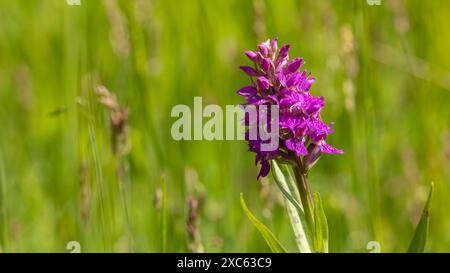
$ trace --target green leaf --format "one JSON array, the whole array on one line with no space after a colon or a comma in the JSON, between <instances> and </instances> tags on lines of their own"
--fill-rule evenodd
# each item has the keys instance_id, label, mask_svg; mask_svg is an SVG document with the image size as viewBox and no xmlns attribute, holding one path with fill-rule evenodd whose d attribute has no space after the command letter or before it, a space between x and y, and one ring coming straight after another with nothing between
<instances>
[{"instance_id":1,"label":"green leaf","mask_svg":"<svg viewBox=\"0 0 450 273\"><path fill-rule=\"evenodd\" d=\"M287 251L281 244L280 242L270 230L270 229L265 226L265 225L256 218L248 208L244 200L243 194L241 192L240 198L240 202L243 209L245 213L254 226L256 227L267 243L273 253L286 253Z\"/></svg>"},{"instance_id":2,"label":"green leaf","mask_svg":"<svg viewBox=\"0 0 450 273\"><path fill-rule=\"evenodd\" d=\"M408 250L408 253L423 253L425 248L428 233L429 225L429 211L434 187L434 183L431 183L430 190L427 201L423 210L422 215L416 229L415 233Z\"/></svg>"},{"instance_id":3,"label":"green leaf","mask_svg":"<svg viewBox=\"0 0 450 273\"><path fill-rule=\"evenodd\" d=\"M295 189L295 184L293 188L289 186L289 185L293 184L286 182L292 180L292 176L286 171L288 170L282 170L280 166L274 161L273 161L272 165L274 172L273 170L274 175L275 183L276 181L278 187L284 196L300 213L304 213L298 193ZM291 193L297 193L296 197Z\"/></svg>"},{"instance_id":4,"label":"green leaf","mask_svg":"<svg viewBox=\"0 0 450 273\"><path fill-rule=\"evenodd\" d=\"M279 165L274 159L272 162L272 172L276 183L285 198L286 207L293 230L298 248L301 253L312 253L312 241L305 215L301 203L295 180L290 172L290 169L285 165Z\"/></svg>"},{"instance_id":5,"label":"green leaf","mask_svg":"<svg viewBox=\"0 0 450 273\"><path fill-rule=\"evenodd\" d=\"M326 216L324 212L320 195L318 192L314 193L315 204L314 213L315 225L315 229L314 233L315 233L314 247L316 252L323 253L328 253L328 240L329 236L328 231L328 226Z\"/></svg>"}]
</instances>

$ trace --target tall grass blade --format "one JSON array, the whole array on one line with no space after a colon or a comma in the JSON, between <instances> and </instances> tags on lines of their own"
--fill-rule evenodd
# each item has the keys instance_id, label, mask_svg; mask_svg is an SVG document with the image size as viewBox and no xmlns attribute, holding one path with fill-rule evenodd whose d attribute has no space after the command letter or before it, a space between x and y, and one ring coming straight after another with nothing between
<instances>
[{"instance_id":1,"label":"tall grass blade","mask_svg":"<svg viewBox=\"0 0 450 273\"><path fill-rule=\"evenodd\" d=\"M163 253L167 252L167 213L168 215L167 208L167 189L166 180L164 176L163 177L161 183L162 198L161 201L161 229L162 233L161 240L161 252Z\"/></svg>"},{"instance_id":2,"label":"tall grass blade","mask_svg":"<svg viewBox=\"0 0 450 273\"><path fill-rule=\"evenodd\" d=\"M7 243L8 239L7 222L6 208L5 195L6 197L5 190L6 190L5 185L6 184L5 171L4 161L3 160L1 146L0 148L0 253L8 251L7 250Z\"/></svg>"}]
</instances>

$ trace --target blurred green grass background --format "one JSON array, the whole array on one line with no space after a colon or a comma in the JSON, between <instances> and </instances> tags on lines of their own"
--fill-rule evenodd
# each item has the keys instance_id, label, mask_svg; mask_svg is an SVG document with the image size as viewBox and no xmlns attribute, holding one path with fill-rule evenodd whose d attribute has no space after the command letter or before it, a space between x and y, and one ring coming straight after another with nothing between
<instances>
[{"instance_id":1,"label":"blurred green grass background","mask_svg":"<svg viewBox=\"0 0 450 273\"><path fill-rule=\"evenodd\" d=\"M66 242L73 240L80 242L82 252L162 252L162 211L158 204L163 176L167 182L167 252L189 252L186 224L189 195L204 195L199 228L204 249L208 252L264 252L269 250L262 238L244 215L239 203L239 193L243 192L252 211L279 236L280 240L293 252L296 248L289 221L275 185L271 180L256 181L257 169L244 141L174 141L169 133L175 119L170 117L171 108L177 104L193 105L193 96L202 96L204 104L237 104L243 101L234 92L249 82L237 66L250 63L241 52L268 38L279 37L280 43L292 43L291 57L303 56L307 67L318 78L311 93L327 97L323 117L326 122L335 121L335 134L329 136L329 143L347 151L344 156L324 156L311 173L313 188L321 192L330 227L330 252L368 252L365 245L370 241L380 241L381 251L406 252L426 197L429 184L435 181L435 193L431 213L431 223L427 252L450 252L450 220L448 216L450 187L450 57L448 53L450 35L450 1L381 1L381 6L369 6L365 0L340 1L288 0L166 1L156 0L114 1L81 0L81 6L70 6L63 0L33 1L0 1L0 252L66 252ZM99 103L95 90L96 84L102 84L117 95L119 102L130 109L129 120L131 151L124 159L125 181L118 181L117 160L111 148L111 131L108 110ZM125 202L119 189L122 182ZM124 212L124 202L129 213L127 218Z\"/></svg>"}]
</instances>

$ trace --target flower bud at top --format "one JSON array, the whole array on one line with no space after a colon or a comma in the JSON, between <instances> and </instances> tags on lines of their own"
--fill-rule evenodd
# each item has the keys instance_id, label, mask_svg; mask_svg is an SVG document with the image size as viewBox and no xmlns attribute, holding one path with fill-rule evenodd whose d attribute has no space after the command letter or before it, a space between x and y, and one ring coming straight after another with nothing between
<instances>
[{"instance_id":1,"label":"flower bud at top","mask_svg":"<svg viewBox=\"0 0 450 273\"><path fill-rule=\"evenodd\" d=\"M285 69L284 72L285 73L287 74L296 72L301 66L304 63L302 58L295 58L287 64Z\"/></svg>"},{"instance_id":2,"label":"flower bud at top","mask_svg":"<svg viewBox=\"0 0 450 273\"><path fill-rule=\"evenodd\" d=\"M247 66L241 66L240 69L244 71L247 75L252 76L259 76L259 74L254 68Z\"/></svg>"},{"instance_id":3,"label":"flower bud at top","mask_svg":"<svg viewBox=\"0 0 450 273\"><path fill-rule=\"evenodd\" d=\"M281 48L278 56L277 61L278 64L285 60L287 58L289 50L290 50L290 44L287 44L285 45Z\"/></svg>"},{"instance_id":4,"label":"flower bud at top","mask_svg":"<svg viewBox=\"0 0 450 273\"><path fill-rule=\"evenodd\" d=\"M264 91L269 89L270 85L269 81L266 77L262 77L262 76L257 79L258 87L263 90L264 90Z\"/></svg>"},{"instance_id":5,"label":"flower bud at top","mask_svg":"<svg viewBox=\"0 0 450 273\"><path fill-rule=\"evenodd\" d=\"M278 38L274 38L274 40L273 38L270 44L271 46L271 50L273 55L277 53L276 52L278 51Z\"/></svg>"},{"instance_id":6,"label":"flower bud at top","mask_svg":"<svg viewBox=\"0 0 450 273\"><path fill-rule=\"evenodd\" d=\"M259 50L262 55L262 56L267 57L269 53L269 49L267 45L264 43L260 43L262 44L258 45Z\"/></svg>"},{"instance_id":7,"label":"flower bud at top","mask_svg":"<svg viewBox=\"0 0 450 273\"><path fill-rule=\"evenodd\" d=\"M258 54L253 51L245 51L245 55L251 60L254 62L256 61Z\"/></svg>"},{"instance_id":8,"label":"flower bud at top","mask_svg":"<svg viewBox=\"0 0 450 273\"><path fill-rule=\"evenodd\" d=\"M261 68L266 74L269 70L271 65L271 63L270 59L266 58L264 58L261 62Z\"/></svg>"}]
</instances>

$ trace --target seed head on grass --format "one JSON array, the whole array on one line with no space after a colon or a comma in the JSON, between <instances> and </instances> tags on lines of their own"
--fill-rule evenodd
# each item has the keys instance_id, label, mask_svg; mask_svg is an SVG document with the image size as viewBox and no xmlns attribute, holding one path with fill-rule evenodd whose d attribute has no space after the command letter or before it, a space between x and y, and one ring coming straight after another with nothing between
<instances>
[{"instance_id":1,"label":"seed head on grass","mask_svg":"<svg viewBox=\"0 0 450 273\"><path fill-rule=\"evenodd\" d=\"M110 116L110 124L112 133L111 134L113 151L115 155L120 157L125 156L130 152L131 146L129 139L129 126L128 128L129 111L128 107L124 107L119 104L117 98L115 94L110 92L105 86L99 85L97 88L97 92L100 97L99 102L111 111Z\"/></svg>"},{"instance_id":2,"label":"seed head on grass","mask_svg":"<svg viewBox=\"0 0 450 273\"><path fill-rule=\"evenodd\" d=\"M201 238L200 229L200 215L203 205L203 198L198 198L193 195L191 195L188 200L188 215L186 223L187 232L188 236L188 246L191 252L196 253L203 253L204 249Z\"/></svg>"},{"instance_id":3,"label":"seed head on grass","mask_svg":"<svg viewBox=\"0 0 450 273\"><path fill-rule=\"evenodd\" d=\"M189 167L185 167L185 181L186 191L189 192L187 202L188 212L187 210L186 228L188 239L188 247L191 252L196 253L204 253L204 248L201 235L201 229L200 224L201 216L206 196L206 190L203 184L199 180L197 172L193 169Z\"/></svg>"},{"instance_id":4,"label":"seed head on grass","mask_svg":"<svg viewBox=\"0 0 450 273\"><path fill-rule=\"evenodd\" d=\"M128 197L129 191L128 186L130 185L129 166L128 157L131 150L131 144L129 136L129 126L128 122L129 114L129 109L120 105L115 94L111 93L106 87L99 85L101 86L97 86L97 92L100 97L99 99L101 104L102 104L110 110L111 139L112 147L116 162L116 171L118 184L120 193L123 212L128 234L128 247L132 250L134 244L132 234L132 229L128 203Z\"/></svg>"}]
</instances>

